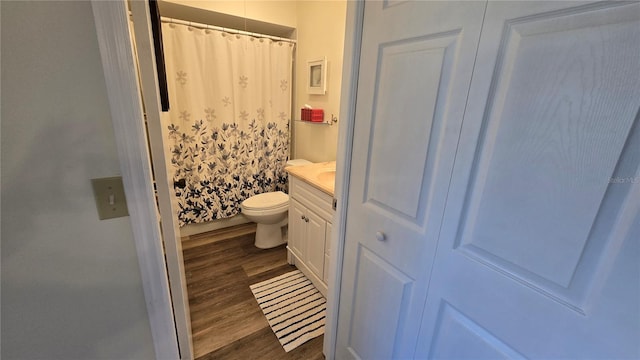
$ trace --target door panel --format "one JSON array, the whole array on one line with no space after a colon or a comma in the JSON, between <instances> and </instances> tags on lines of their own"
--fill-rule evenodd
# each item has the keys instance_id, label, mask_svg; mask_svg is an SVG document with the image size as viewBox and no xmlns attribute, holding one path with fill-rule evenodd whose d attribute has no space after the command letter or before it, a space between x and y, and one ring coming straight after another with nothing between
<instances>
[{"instance_id":1,"label":"door panel","mask_svg":"<svg viewBox=\"0 0 640 360\"><path fill-rule=\"evenodd\" d=\"M325 237L326 221L311 211L307 209L305 213L308 220L306 223L307 227L307 255L305 259L309 268L317 275L319 279L323 279L324 258L325 244Z\"/></svg>"},{"instance_id":2,"label":"door panel","mask_svg":"<svg viewBox=\"0 0 640 360\"><path fill-rule=\"evenodd\" d=\"M325 235L326 233L324 254L325 260L324 259L323 279L324 283L329 287L329 269L331 249L332 235L332 223L326 221L326 228Z\"/></svg>"},{"instance_id":3,"label":"door panel","mask_svg":"<svg viewBox=\"0 0 640 360\"><path fill-rule=\"evenodd\" d=\"M522 355L518 353L488 332L481 326L446 302L442 302L438 315L436 328L437 330L432 341L432 347L429 358L442 359L525 359Z\"/></svg>"},{"instance_id":4,"label":"door panel","mask_svg":"<svg viewBox=\"0 0 640 360\"><path fill-rule=\"evenodd\" d=\"M291 199L289 210L289 230L288 241L292 250L299 258L305 260L304 255L306 252L306 224L304 220L306 207L305 209L300 203L295 200Z\"/></svg>"},{"instance_id":5,"label":"door panel","mask_svg":"<svg viewBox=\"0 0 640 360\"><path fill-rule=\"evenodd\" d=\"M502 264L518 264L518 273L528 273L560 287L568 287L588 240L616 166L629 135L637 110L637 102L632 101L638 84L628 80L631 74L637 74L637 49L627 46L640 36L640 27L629 18L637 15L621 7L597 8L588 7L568 12L553 12L538 16L507 21L493 79L495 90L488 98L486 115L483 120L485 130L477 147L478 156L469 187L470 200L465 208L465 220L459 242L468 250L498 258ZM506 206L515 201L523 206Z\"/></svg>"},{"instance_id":6,"label":"door panel","mask_svg":"<svg viewBox=\"0 0 640 360\"><path fill-rule=\"evenodd\" d=\"M439 228L474 61L485 3L423 2L366 2L356 113L346 231L345 256L339 312L337 359L357 358L366 359L411 357L415 350L421 312L423 307ZM385 24L400 24L404 26L389 26Z\"/></svg>"},{"instance_id":7,"label":"door panel","mask_svg":"<svg viewBox=\"0 0 640 360\"><path fill-rule=\"evenodd\" d=\"M364 359L387 359L392 358L394 351L394 342L381 340L394 339L407 315L407 303L411 294L413 280L364 247L360 247L357 260L358 266L354 302L360 306L355 306L351 325L352 329L350 336L350 349L352 356ZM385 304L386 309L381 309L378 304Z\"/></svg>"},{"instance_id":8,"label":"door panel","mask_svg":"<svg viewBox=\"0 0 640 360\"><path fill-rule=\"evenodd\" d=\"M332 234L332 223L330 222L326 222L326 239L324 252L328 255L332 254L331 253L331 246L332 238L331 240Z\"/></svg>"},{"instance_id":9,"label":"door panel","mask_svg":"<svg viewBox=\"0 0 640 360\"><path fill-rule=\"evenodd\" d=\"M467 106L425 308L417 356L427 358L460 356L460 346L476 347L481 355L484 348L531 358L638 358L640 354L636 339L640 338L638 240L640 193L640 115L640 4L608 2L589 4L565 2L489 2L487 9ZM635 251L635 260L620 249Z\"/></svg>"},{"instance_id":10,"label":"door panel","mask_svg":"<svg viewBox=\"0 0 640 360\"><path fill-rule=\"evenodd\" d=\"M422 227L430 176L424 176L430 142L425 140L430 138L436 104L439 94L445 103L451 77L450 73L455 54L455 45L460 31L454 31L448 33L431 35L410 39L404 39L380 44L377 56L377 82L373 85L376 92L374 96L367 173L365 177L365 203L388 216L408 220ZM406 151L398 151L399 142L394 140L401 140ZM408 118L413 120L412 126L400 126L406 123ZM397 91L405 87L413 90L408 93ZM433 80L441 78L445 80L443 84ZM400 178L396 174L404 174Z\"/></svg>"}]
</instances>

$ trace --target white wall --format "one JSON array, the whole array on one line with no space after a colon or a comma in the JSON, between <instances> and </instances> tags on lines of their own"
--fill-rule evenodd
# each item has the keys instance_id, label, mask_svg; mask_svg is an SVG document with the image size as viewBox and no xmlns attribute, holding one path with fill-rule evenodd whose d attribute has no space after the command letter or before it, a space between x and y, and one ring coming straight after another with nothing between
<instances>
[{"instance_id":1,"label":"white wall","mask_svg":"<svg viewBox=\"0 0 640 360\"><path fill-rule=\"evenodd\" d=\"M346 14L346 1L298 1L298 25L297 30L298 40L296 56L296 81L295 104L293 115L293 119L300 119L300 109L305 104L324 109L325 120L329 120L332 114L338 116L340 107L342 67ZM293 157L306 159L314 162L331 161L336 159L338 133L337 123L332 126L303 123L293 121ZM327 56L327 91L325 95L311 95L306 93L307 85L307 61L322 57Z\"/></svg>"},{"instance_id":2,"label":"white wall","mask_svg":"<svg viewBox=\"0 0 640 360\"><path fill-rule=\"evenodd\" d=\"M89 179L116 175L120 173L90 2L15 2L1 1L2 101L1 105L2 269L2 299L1 358L6 359L151 359L154 352L129 217L99 221Z\"/></svg>"}]
</instances>

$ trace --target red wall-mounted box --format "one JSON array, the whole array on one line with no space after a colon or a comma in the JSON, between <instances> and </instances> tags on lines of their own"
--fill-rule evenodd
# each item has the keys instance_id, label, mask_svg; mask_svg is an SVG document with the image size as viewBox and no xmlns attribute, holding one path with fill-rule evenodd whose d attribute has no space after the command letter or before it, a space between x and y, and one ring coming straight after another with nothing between
<instances>
[{"instance_id":1,"label":"red wall-mounted box","mask_svg":"<svg viewBox=\"0 0 640 360\"><path fill-rule=\"evenodd\" d=\"M319 122L323 122L324 120L324 113L322 109L312 109L302 108L301 111L301 120L306 121Z\"/></svg>"}]
</instances>

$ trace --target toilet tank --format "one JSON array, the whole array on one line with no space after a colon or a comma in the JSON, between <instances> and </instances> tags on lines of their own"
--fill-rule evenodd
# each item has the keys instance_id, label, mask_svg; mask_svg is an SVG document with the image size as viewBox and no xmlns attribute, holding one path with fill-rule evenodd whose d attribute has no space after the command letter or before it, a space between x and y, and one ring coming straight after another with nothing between
<instances>
[{"instance_id":1,"label":"toilet tank","mask_svg":"<svg viewBox=\"0 0 640 360\"><path fill-rule=\"evenodd\" d=\"M309 161L304 159L293 159L287 161L286 166L293 166L308 165L313 163Z\"/></svg>"}]
</instances>

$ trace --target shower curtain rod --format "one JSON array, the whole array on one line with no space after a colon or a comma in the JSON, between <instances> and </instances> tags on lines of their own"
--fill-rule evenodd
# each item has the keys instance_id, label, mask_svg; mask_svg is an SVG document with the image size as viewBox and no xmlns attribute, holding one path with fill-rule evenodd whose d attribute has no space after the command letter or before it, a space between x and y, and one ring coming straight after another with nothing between
<instances>
[{"instance_id":1,"label":"shower curtain rod","mask_svg":"<svg viewBox=\"0 0 640 360\"><path fill-rule=\"evenodd\" d=\"M274 36L263 34L245 31L217 26L206 24L170 18L162 16L161 21L165 22L178 24L204 29L216 30L235 34L246 35L259 38L267 38L272 40L279 41L288 42L296 44L297 42L296 40Z\"/></svg>"}]
</instances>

